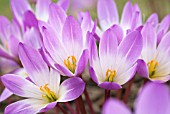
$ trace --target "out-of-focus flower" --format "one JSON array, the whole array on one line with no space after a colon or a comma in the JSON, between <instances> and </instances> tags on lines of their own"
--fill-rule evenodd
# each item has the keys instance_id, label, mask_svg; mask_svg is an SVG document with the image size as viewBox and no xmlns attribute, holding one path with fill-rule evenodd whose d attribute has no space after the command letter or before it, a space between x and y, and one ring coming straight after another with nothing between
<instances>
[{"instance_id":1,"label":"out-of-focus flower","mask_svg":"<svg viewBox=\"0 0 170 114\"><path fill-rule=\"evenodd\" d=\"M170 104L170 92L169 88L165 85L156 83L149 83L145 85L140 92L137 99L136 99L134 111L136 111L133 114L170 114L170 108L169 110ZM108 100L107 100L103 107L102 114L132 114L132 112L127 107L124 103L115 99L110 99Z\"/></svg>"},{"instance_id":2,"label":"out-of-focus flower","mask_svg":"<svg viewBox=\"0 0 170 114\"><path fill-rule=\"evenodd\" d=\"M156 34L156 30L151 24L153 23L149 23L149 22L145 24L141 32L142 32L143 40L143 49L141 54L141 58L142 59L138 60L138 74L143 77L147 78L153 81L164 82L168 81L170 78L170 64L169 60L170 52L170 32L166 33L163 37L159 44L157 45L158 36Z\"/></svg>"},{"instance_id":3,"label":"out-of-focus flower","mask_svg":"<svg viewBox=\"0 0 170 114\"><path fill-rule=\"evenodd\" d=\"M104 32L99 44L99 57L96 45L96 44L92 35L90 34L89 33L90 45L90 50L89 48L90 54L90 67L89 69L91 77L98 85L99 86L105 89L111 90L114 89L120 89L122 84L124 84L134 76L136 72L136 68L137 66L136 62L138 58L140 55L142 48L142 37L139 31L134 31L128 34L122 41L118 47L118 43L116 35L114 34L114 30L111 28Z\"/></svg>"},{"instance_id":4,"label":"out-of-focus flower","mask_svg":"<svg viewBox=\"0 0 170 114\"><path fill-rule=\"evenodd\" d=\"M151 24L156 30L155 31L157 35L157 44L159 44L162 38L168 30L170 26L170 14L169 14L163 18L163 19L159 24L158 15L155 13L151 14L153 15L149 15L151 16L147 19L146 24L147 22L151 23Z\"/></svg>"},{"instance_id":5,"label":"out-of-focus flower","mask_svg":"<svg viewBox=\"0 0 170 114\"><path fill-rule=\"evenodd\" d=\"M60 11L64 12L60 7L53 4L50 5L51 10L51 14L49 19L50 21L50 25L41 22L39 23L40 29L42 33L44 46L48 54L45 58L47 58L47 59L53 68L56 68L62 75L67 76L71 76L69 77L75 76L79 76L84 70L87 64L88 60L88 49L86 49L84 45L83 40L82 30L79 23L71 16L68 16L67 18L66 14L61 13ZM55 11L58 11L56 14ZM60 26L55 26L55 25L59 25Z\"/></svg>"},{"instance_id":6,"label":"out-of-focus flower","mask_svg":"<svg viewBox=\"0 0 170 114\"><path fill-rule=\"evenodd\" d=\"M115 2L112 0L98 0L98 3L97 10L99 22L101 29L101 31L98 31L97 34L101 37L103 33L103 31L107 30L109 28L115 24L119 25L122 29L125 37L128 32L133 30L139 26L142 25L142 22L140 10L137 4L136 3L133 7L131 2L127 2L124 7L121 20L120 22L119 19L117 8Z\"/></svg>"},{"instance_id":7,"label":"out-of-focus flower","mask_svg":"<svg viewBox=\"0 0 170 114\"><path fill-rule=\"evenodd\" d=\"M28 98L26 100L22 100L14 103L6 107L5 112L6 114L11 113L15 114L16 113L32 113L30 114L46 111L54 107L57 103L58 102L64 102L71 101L75 99L80 96L83 92L84 91L85 83L79 78L78 77L70 78L66 80L60 84L60 77L59 73L52 69L49 70L48 66L46 64L43 60L39 52L36 50L30 47L20 43L19 48L19 55L23 65L28 74L31 81L28 80L20 76L13 74L7 74L1 77L1 79L3 83L10 91L19 96Z\"/></svg>"},{"instance_id":8,"label":"out-of-focus flower","mask_svg":"<svg viewBox=\"0 0 170 114\"><path fill-rule=\"evenodd\" d=\"M23 21L24 13L28 11L30 11L34 12L35 15L38 20L41 20L47 22L49 17L49 6L51 2L51 0L36 0L35 10L32 8L28 1L29 0L11 0L11 8L14 16L17 20L21 27L22 25L23 27ZM57 4L61 6L62 8L63 6L63 9L67 10L69 5L69 0L59 0Z\"/></svg>"}]
</instances>

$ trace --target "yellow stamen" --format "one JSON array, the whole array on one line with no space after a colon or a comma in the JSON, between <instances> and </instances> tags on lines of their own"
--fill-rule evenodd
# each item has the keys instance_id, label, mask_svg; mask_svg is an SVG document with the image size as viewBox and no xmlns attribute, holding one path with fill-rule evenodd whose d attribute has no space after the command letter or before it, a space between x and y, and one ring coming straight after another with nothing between
<instances>
[{"instance_id":1,"label":"yellow stamen","mask_svg":"<svg viewBox=\"0 0 170 114\"><path fill-rule=\"evenodd\" d=\"M74 73L76 68L76 64L77 60L76 60L75 56L69 56L65 61L64 59L64 63L67 68L73 73Z\"/></svg>"},{"instance_id":2,"label":"yellow stamen","mask_svg":"<svg viewBox=\"0 0 170 114\"><path fill-rule=\"evenodd\" d=\"M113 82L113 80L116 75L116 70L112 70L108 69L106 72L106 79L104 80L111 82Z\"/></svg>"},{"instance_id":3,"label":"yellow stamen","mask_svg":"<svg viewBox=\"0 0 170 114\"><path fill-rule=\"evenodd\" d=\"M158 62L156 60L152 60L149 62L148 62L147 66L148 64L149 75L150 77L153 76L156 70L157 65L158 67Z\"/></svg>"},{"instance_id":4,"label":"yellow stamen","mask_svg":"<svg viewBox=\"0 0 170 114\"><path fill-rule=\"evenodd\" d=\"M49 89L48 84L45 84L43 88L43 86L40 86L40 91L42 91L43 92L42 97L43 98L50 102L56 101L57 99L57 98L54 92L50 90L50 87Z\"/></svg>"}]
</instances>

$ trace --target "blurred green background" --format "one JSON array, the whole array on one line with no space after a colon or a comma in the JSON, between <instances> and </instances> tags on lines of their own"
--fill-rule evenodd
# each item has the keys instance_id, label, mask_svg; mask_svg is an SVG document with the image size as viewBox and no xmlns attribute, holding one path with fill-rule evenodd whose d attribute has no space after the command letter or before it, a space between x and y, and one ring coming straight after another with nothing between
<instances>
[{"instance_id":1,"label":"blurred green background","mask_svg":"<svg viewBox=\"0 0 170 114\"><path fill-rule=\"evenodd\" d=\"M169 13L170 13L170 0L130 0L134 3L138 3L142 11L143 20L145 21L150 14L154 12L158 13L160 19L161 19L166 15ZM11 19L12 18L12 14L10 8L10 6L9 1L11 0L0 0L0 15L4 15ZM129 0L115 0L116 3L119 10L119 14L121 14L124 4ZM97 17L96 16L96 8L94 7L89 9L91 12L93 18ZM88 0L91 1L93 0ZM53 0L55 1L57 0Z\"/></svg>"}]
</instances>

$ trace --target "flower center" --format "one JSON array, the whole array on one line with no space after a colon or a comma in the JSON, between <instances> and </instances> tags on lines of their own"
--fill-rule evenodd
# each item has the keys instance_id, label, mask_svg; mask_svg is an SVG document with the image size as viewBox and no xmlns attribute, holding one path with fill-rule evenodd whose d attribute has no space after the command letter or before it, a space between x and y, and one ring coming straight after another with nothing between
<instances>
[{"instance_id":1,"label":"flower center","mask_svg":"<svg viewBox=\"0 0 170 114\"><path fill-rule=\"evenodd\" d=\"M150 77L154 75L156 70L157 65L158 67L158 62L156 60L152 60L149 62L148 62L147 66L148 64L149 75Z\"/></svg>"},{"instance_id":2,"label":"flower center","mask_svg":"<svg viewBox=\"0 0 170 114\"><path fill-rule=\"evenodd\" d=\"M48 84L45 84L43 88L43 86L40 86L40 90L43 92L42 97L43 99L44 97L47 101L52 102L56 101L57 99L57 98L54 92L49 89Z\"/></svg>"},{"instance_id":3,"label":"flower center","mask_svg":"<svg viewBox=\"0 0 170 114\"><path fill-rule=\"evenodd\" d=\"M64 63L67 68L73 73L75 73L76 65L77 60L76 60L75 56L69 56L65 61L64 59Z\"/></svg>"},{"instance_id":4,"label":"flower center","mask_svg":"<svg viewBox=\"0 0 170 114\"><path fill-rule=\"evenodd\" d=\"M116 70L112 70L108 69L106 72L106 79L104 80L111 82L113 82L113 80L116 75Z\"/></svg>"}]
</instances>

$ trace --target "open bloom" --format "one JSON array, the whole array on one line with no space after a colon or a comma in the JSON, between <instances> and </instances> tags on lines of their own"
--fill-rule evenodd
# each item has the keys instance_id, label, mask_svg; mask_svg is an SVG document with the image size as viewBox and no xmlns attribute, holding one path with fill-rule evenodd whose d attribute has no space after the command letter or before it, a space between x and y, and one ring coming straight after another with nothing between
<instances>
[{"instance_id":1,"label":"open bloom","mask_svg":"<svg viewBox=\"0 0 170 114\"><path fill-rule=\"evenodd\" d=\"M137 4L136 3L133 7L131 2L127 2L124 7L122 15L122 18L120 22L119 23L119 18L117 8L115 2L112 0L98 0L97 11L99 20L100 28L101 26L101 31L98 31L97 35L98 34L101 38L101 36L105 30L106 30L115 24L119 25L123 30L124 36L127 34L128 30L133 30L139 26L142 25L142 21L141 17L140 10Z\"/></svg>"},{"instance_id":2,"label":"open bloom","mask_svg":"<svg viewBox=\"0 0 170 114\"><path fill-rule=\"evenodd\" d=\"M62 37L60 38L57 37L55 30L51 27L46 25L46 26L41 25L42 32L43 36L43 40L44 46L47 52L48 52L45 56L52 67L58 70L62 75L67 76L71 76L69 77L75 76L79 76L84 70L87 64L88 60L88 50L84 48L82 34L82 30L79 24L72 16L68 16L65 21L62 31Z\"/></svg>"},{"instance_id":3,"label":"open bloom","mask_svg":"<svg viewBox=\"0 0 170 114\"><path fill-rule=\"evenodd\" d=\"M157 38L156 31L151 24L151 23L147 22L142 30L143 42L143 49L141 54L141 58L142 59L138 60L138 74L143 77L147 78L153 81L165 82L169 80L170 78L170 64L169 60L170 52L170 32L166 33L163 37L159 44L157 46Z\"/></svg>"},{"instance_id":4,"label":"open bloom","mask_svg":"<svg viewBox=\"0 0 170 114\"><path fill-rule=\"evenodd\" d=\"M52 69L49 70L48 66L46 65L38 51L28 46L21 44L20 43L19 50L19 55L23 65L27 72L29 76L30 80L25 79L20 76L13 74L7 74L1 77L1 79L4 85L12 92L17 95L22 97L26 97L27 99L16 102L7 106L5 110L5 114L10 114L8 113L17 114L24 114L22 113L31 114L41 112L43 112L52 108L58 103L56 102L65 102L74 100L82 94L84 90L85 84L80 78L76 77L67 79L60 84L60 77L59 73Z\"/></svg>"},{"instance_id":5,"label":"open bloom","mask_svg":"<svg viewBox=\"0 0 170 114\"><path fill-rule=\"evenodd\" d=\"M134 31L128 34L120 44L118 47L118 43L117 38L114 33L114 32L111 27L110 29L106 30L103 35L99 44L99 57L96 45L96 44L92 35L89 35L90 39L90 65L89 71L90 71L91 78L101 87L105 89L111 90L112 89L118 89L135 75L136 71L136 66L137 66L136 62L141 52L142 48L142 37L139 31Z\"/></svg>"},{"instance_id":6,"label":"open bloom","mask_svg":"<svg viewBox=\"0 0 170 114\"><path fill-rule=\"evenodd\" d=\"M138 98L136 100L134 109L134 113L132 113L128 107L122 102L118 100L114 99L111 99L107 100L103 107L102 114L170 114L170 108L169 110L170 104L170 91L168 87L166 85L157 83L149 83L145 85L139 93Z\"/></svg>"}]
</instances>

